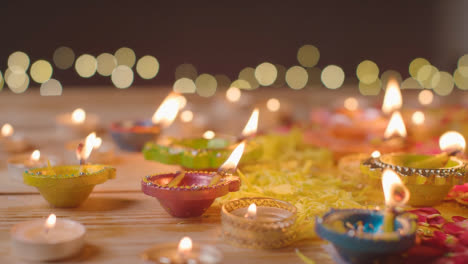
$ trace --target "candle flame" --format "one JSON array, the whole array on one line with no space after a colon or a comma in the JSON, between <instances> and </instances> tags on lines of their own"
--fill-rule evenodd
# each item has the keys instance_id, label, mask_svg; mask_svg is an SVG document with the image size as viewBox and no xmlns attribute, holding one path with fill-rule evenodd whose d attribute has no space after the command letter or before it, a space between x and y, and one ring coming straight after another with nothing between
<instances>
[{"instance_id":1,"label":"candle flame","mask_svg":"<svg viewBox=\"0 0 468 264\"><path fill-rule=\"evenodd\" d=\"M433 92L430 90L423 90L419 93L418 97L418 101L423 105L428 105L432 103L434 98Z\"/></svg>"},{"instance_id":2,"label":"candle flame","mask_svg":"<svg viewBox=\"0 0 468 264\"><path fill-rule=\"evenodd\" d=\"M258 124L259 112L258 108L255 108L252 113L245 127L242 132L242 134L244 137L248 137L254 135L257 131Z\"/></svg>"},{"instance_id":3,"label":"candle flame","mask_svg":"<svg viewBox=\"0 0 468 264\"><path fill-rule=\"evenodd\" d=\"M455 131L449 131L447 132L446 132L440 137L439 142L439 146L442 151L452 151L456 150L460 151L464 151L466 147L466 142L464 136L459 133Z\"/></svg>"},{"instance_id":4,"label":"candle flame","mask_svg":"<svg viewBox=\"0 0 468 264\"><path fill-rule=\"evenodd\" d=\"M240 89L236 87L230 87L226 92L226 99L231 102L236 102L240 100L241 94L242 94Z\"/></svg>"},{"instance_id":5,"label":"candle flame","mask_svg":"<svg viewBox=\"0 0 468 264\"><path fill-rule=\"evenodd\" d=\"M405 125L402 117L400 113L398 111L393 113L391 118L386 129L384 133L384 138L388 139L394 136L406 137L407 133Z\"/></svg>"},{"instance_id":6,"label":"candle flame","mask_svg":"<svg viewBox=\"0 0 468 264\"><path fill-rule=\"evenodd\" d=\"M348 97L350 98L345 99L344 103L344 107L348 110L350 111L354 111L358 109L359 107L359 103L357 99L353 97Z\"/></svg>"},{"instance_id":7,"label":"candle flame","mask_svg":"<svg viewBox=\"0 0 468 264\"><path fill-rule=\"evenodd\" d=\"M187 123L192 121L194 116L192 111L188 110L186 110L182 112L180 117L183 122Z\"/></svg>"},{"instance_id":8,"label":"candle flame","mask_svg":"<svg viewBox=\"0 0 468 264\"><path fill-rule=\"evenodd\" d=\"M1 133L3 137L9 137L13 135L14 131L13 126L8 123L7 123L2 126Z\"/></svg>"},{"instance_id":9,"label":"candle flame","mask_svg":"<svg viewBox=\"0 0 468 264\"><path fill-rule=\"evenodd\" d=\"M34 161L38 161L40 159L40 155L41 155L39 150L34 150L31 155L31 160Z\"/></svg>"},{"instance_id":10,"label":"candle flame","mask_svg":"<svg viewBox=\"0 0 468 264\"><path fill-rule=\"evenodd\" d=\"M257 207L255 203L251 203L253 204L250 204L247 210L247 212L244 216L245 218L252 219L256 217L257 209Z\"/></svg>"},{"instance_id":11,"label":"candle flame","mask_svg":"<svg viewBox=\"0 0 468 264\"><path fill-rule=\"evenodd\" d=\"M371 157L374 158L378 158L382 155L381 154L378 150L374 150L376 151L372 152Z\"/></svg>"},{"instance_id":12,"label":"candle flame","mask_svg":"<svg viewBox=\"0 0 468 264\"><path fill-rule=\"evenodd\" d=\"M80 124L84 123L84 122L86 118L86 112L81 108L76 108L72 113L72 122L76 124Z\"/></svg>"},{"instance_id":13,"label":"candle flame","mask_svg":"<svg viewBox=\"0 0 468 264\"><path fill-rule=\"evenodd\" d=\"M83 160L87 160L89 157L95 145L96 141L96 136L95 132L93 132L87 136L85 142L85 144L80 144L77 150L77 157L80 161Z\"/></svg>"},{"instance_id":14,"label":"candle flame","mask_svg":"<svg viewBox=\"0 0 468 264\"><path fill-rule=\"evenodd\" d=\"M46 229L50 229L55 227L56 221L56 215L54 214L50 214L46 221L45 225Z\"/></svg>"},{"instance_id":15,"label":"candle flame","mask_svg":"<svg viewBox=\"0 0 468 264\"><path fill-rule=\"evenodd\" d=\"M208 139L213 139L215 137L215 133L212 131L210 130L208 130L204 132L203 137L203 138Z\"/></svg>"},{"instance_id":16,"label":"candle flame","mask_svg":"<svg viewBox=\"0 0 468 264\"><path fill-rule=\"evenodd\" d=\"M244 141L238 145L233 151L226 161L223 163L219 169L220 171L229 172L233 172L236 168L243 154L245 146L245 141Z\"/></svg>"},{"instance_id":17,"label":"candle flame","mask_svg":"<svg viewBox=\"0 0 468 264\"><path fill-rule=\"evenodd\" d=\"M183 103L183 99L179 94L175 93L170 93L163 101L154 114L152 118L152 122L163 127L167 127L172 124L178 113Z\"/></svg>"},{"instance_id":18,"label":"candle flame","mask_svg":"<svg viewBox=\"0 0 468 264\"><path fill-rule=\"evenodd\" d=\"M183 237L180 241L178 245L178 252L183 254L187 254L187 253L191 252L192 248L192 241L190 237Z\"/></svg>"},{"instance_id":19,"label":"candle flame","mask_svg":"<svg viewBox=\"0 0 468 264\"><path fill-rule=\"evenodd\" d=\"M382 175L382 185L385 198L385 204L388 206L403 206L409 199L410 194L408 190L399 177L394 171L390 169L386 169Z\"/></svg>"},{"instance_id":20,"label":"candle flame","mask_svg":"<svg viewBox=\"0 0 468 264\"><path fill-rule=\"evenodd\" d=\"M102 143L102 138L98 137L96 137L94 143L94 147L92 148L97 149L99 149L101 147Z\"/></svg>"},{"instance_id":21,"label":"candle flame","mask_svg":"<svg viewBox=\"0 0 468 264\"><path fill-rule=\"evenodd\" d=\"M422 125L425 121L425 117L424 113L420 111L417 111L413 113L412 118L412 122L416 125Z\"/></svg>"},{"instance_id":22,"label":"candle flame","mask_svg":"<svg viewBox=\"0 0 468 264\"><path fill-rule=\"evenodd\" d=\"M402 97L400 89L397 81L393 79L389 80L384 98L383 102L382 109L383 112L388 114L392 112L401 108L402 104Z\"/></svg>"}]
</instances>

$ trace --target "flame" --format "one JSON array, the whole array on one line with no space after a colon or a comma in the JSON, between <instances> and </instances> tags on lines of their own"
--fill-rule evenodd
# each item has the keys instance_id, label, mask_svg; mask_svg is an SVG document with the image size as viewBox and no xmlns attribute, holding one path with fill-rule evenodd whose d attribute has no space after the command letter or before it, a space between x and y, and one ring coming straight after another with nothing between
<instances>
[{"instance_id":1,"label":"flame","mask_svg":"<svg viewBox=\"0 0 468 264\"><path fill-rule=\"evenodd\" d=\"M374 150L376 151L372 152L371 157L374 158L378 158L382 155L381 154L378 150Z\"/></svg>"},{"instance_id":2,"label":"flame","mask_svg":"<svg viewBox=\"0 0 468 264\"><path fill-rule=\"evenodd\" d=\"M80 160L87 160L89 157L95 145L96 141L96 136L95 132L93 132L87 136L85 142L85 143L82 148L81 151L77 151L77 158Z\"/></svg>"},{"instance_id":3,"label":"flame","mask_svg":"<svg viewBox=\"0 0 468 264\"><path fill-rule=\"evenodd\" d=\"M230 87L226 92L226 99L231 102L236 102L240 100L241 94L242 94L240 89L236 87Z\"/></svg>"},{"instance_id":4,"label":"flame","mask_svg":"<svg viewBox=\"0 0 468 264\"><path fill-rule=\"evenodd\" d=\"M190 237L183 237L180 241L178 245L178 252L182 254L186 254L190 252L191 252L192 248L192 239L191 241Z\"/></svg>"},{"instance_id":5,"label":"flame","mask_svg":"<svg viewBox=\"0 0 468 264\"><path fill-rule=\"evenodd\" d=\"M210 130L208 130L204 132L203 137L203 138L208 139L213 139L215 137L215 133L212 131Z\"/></svg>"},{"instance_id":6,"label":"flame","mask_svg":"<svg viewBox=\"0 0 468 264\"><path fill-rule=\"evenodd\" d=\"M243 154L245 146L245 141L244 141L238 145L233 151L226 161L223 163L219 169L219 170L224 171L231 171L235 170Z\"/></svg>"},{"instance_id":7,"label":"flame","mask_svg":"<svg viewBox=\"0 0 468 264\"><path fill-rule=\"evenodd\" d=\"M41 155L39 150L34 150L31 155L31 157L30 157L32 161L38 161L40 159L40 155Z\"/></svg>"},{"instance_id":8,"label":"flame","mask_svg":"<svg viewBox=\"0 0 468 264\"><path fill-rule=\"evenodd\" d=\"M384 133L384 138L388 139L389 138L396 135L402 137L406 137L407 134L405 125L402 117L400 113L398 111L393 113L391 118L386 129Z\"/></svg>"},{"instance_id":9,"label":"flame","mask_svg":"<svg viewBox=\"0 0 468 264\"><path fill-rule=\"evenodd\" d=\"M95 138L95 139L93 148L95 149L99 149L101 147L102 143L102 138L98 137Z\"/></svg>"},{"instance_id":10,"label":"flame","mask_svg":"<svg viewBox=\"0 0 468 264\"><path fill-rule=\"evenodd\" d=\"M164 100L159 107L155 112L152 118L152 123L166 127L172 124L178 113L183 103L183 99L179 94L175 93L170 93Z\"/></svg>"},{"instance_id":11,"label":"flame","mask_svg":"<svg viewBox=\"0 0 468 264\"><path fill-rule=\"evenodd\" d=\"M248 137L254 135L257 131L258 124L259 112L258 108L255 108L252 113L245 127L242 132L242 134L244 137Z\"/></svg>"},{"instance_id":12,"label":"flame","mask_svg":"<svg viewBox=\"0 0 468 264\"><path fill-rule=\"evenodd\" d=\"M1 133L3 137L9 137L13 135L14 131L13 126L8 123L7 123L2 126Z\"/></svg>"},{"instance_id":13,"label":"flame","mask_svg":"<svg viewBox=\"0 0 468 264\"><path fill-rule=\"evenodd\" d=\"M385 204L388 206L403 206L409 199L410 194L408 190L403 183L398 175L394 171L390 169L386 169L382 175L382 185L385 198Z\"/></svg>"},{"instance_id":14,"label":"flame","mask_svg":"<svg viewBox=\"0 0 468 264\"><path fill-rule=\"evenodd\" d=\"M384 98L383 102L382 109L383 112L388 114L392 112L401 108L402 104L402 97L400 89L397 81L392 79L393 80L389 80Z\"/></svg>"},{"instance_id":15,"label":"flame","mask_svg":"<svg viewBox=\"0 0 468 264\"><path fill-rule=\"evenodd\" d=\"M76 108L72 113L72 122L78 124L83 124L86 118L86 112L81 108Z\"/></svg>"},{"instance_id":16,"label":"flame","mask_svg":"<svg viewBox=\"0 0 468 264\"><path fill-rule=\"evenodd\" d=\"M425 117L424 113L420 111L417 111L413 113L412 118L412 122L416 125L422 125L425 121Z\"/></svg>"},{"instance_id":17,"label":"flame","mask_svg":"<svg viewBox=\"0 0 468 264\"><path fill-rule=\"evenodd\" d=\"M194 116L192 111L188 110L186 110L182 112L180 117L183 122L187 123L192 121Z\"/></svg>"},{"instance_id":18,"label":"flame","mask_svg":"<svg viewBox=\"0 0 468 264\"><path fill-rule=\"evenodd\" d=\"M450 151L457 150L464 151L466 147L466 142L464 136L459 133L455 131L448 131L441 136L439 140L439 146L442 151Z\"/></svg>"},{"instance_id":19,"label":"flame","mask_svg":"<svg viewBox=\"0 0 468 264\"><path fill-rule=\"evenodd\" d=\"M247 210L247 213L243 216L246 218L252 219L256 217L257 209L257 207L255 203L251 203L253 204L250 204Z\"/></svg>"},{"instance_id":20,"label":"flame","mask_svg":"<svg viewBox=\"0 0 468 264\"><path fill-rule=\"evenodd\" d=\"M348 110L350 111L354 111L358 109L359 107L359 103L357 99L353 97L348 97L350 98L345 99L344 103L344 107Z\"/></svg>"},{"instance_id":21,"label":"flame","mask_svg":"<svg viewBox=\"0 0 468 264\"><path fill-rule=\"evenodd\" d=\"M46 221L45 225L46 229L50 229L55 227L56 221L56 215L54 214L50 214Z\"/></svg>"}]
</instances>

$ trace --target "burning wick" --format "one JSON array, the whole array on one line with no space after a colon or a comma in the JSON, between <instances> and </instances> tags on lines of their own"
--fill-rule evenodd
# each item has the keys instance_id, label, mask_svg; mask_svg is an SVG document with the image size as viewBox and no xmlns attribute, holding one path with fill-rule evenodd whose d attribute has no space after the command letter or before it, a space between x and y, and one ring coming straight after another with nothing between
<instances>
[{"instance_id":1,"label":"burning wick","mask_svg":"<svg viewBox=\"0 0 468 264\"><path fill-rule=\"evenodd\" d=\"M54 214L50 214L45 223L44 227L44 231L47 235L49 231L55 227L56 221L56 215Z\"/></svg>"},{"instance_id":2,"label":"burning wick","mask_svg":"<svg viewBox=\"0 0 468 264\"><path fill-rule=\"evenodd\" d=\"M182 105L186 99L182 96L176 93L172 92L166 97L158 108L155 112L152 118L153 124L158 125L162 127L167 127L172 124L178 113Z\"/></svg>"},{"instance_id":3,"label":"burning wick","mask_svg":"<svg viewBox=\"0 0 468 264\"><path fill-rule=\"evenodd\" d=\"M41 155L39 150L34 150L31 155L30 158L30 159L32 162L36 162L39 161L40 157L40 155Z\"/></svg>"},{"instance_id":4,"label":"burning wick","mask_svg":"<svg viewBox=\"0 0 468 264\"><path fill-rule=\"evenodd\" d=\"M178 245L178 252L179 256L183 259L187 259L189 256L192 250L192 240L188 237L183 237L180 241Z\"/></svg>"},{"instance_id":5,"label":"burning wick","mask_svg":"<svg viewBox=\"0 0 468 264\"><path fill-rule=\"evenodd\" d=\"M373 152L372 151L371 157L375 159L379 158L381 155L381 153L377 150Z\"/></svg>"},{"instance_id":6,"label":"burning wick","mask_svg":"<svg viewBox=\"0 0 468 264\"><path fill-rule=\"evenodd\" d=\"M214 184L218 183L221 178L229 174L233 174L234 173L241 158L243 154L245 146L245 141L243 141L236 147L226 161L219 167L217 172L213 173L215 174L212 179L209 185L210 186L214 185Z\"/></svg>"},{"instance_id":7,"label":"burning wick","mask_svg":"<svg viewBox=\"0 0 468 264\"><path fill-rule=\"evenodd\" d=\"M244 218L253 220L254 219L256 218L257 207L255 203L251 203L253 204L250 204L247 210L247 212L244 216Z\"/></svg>"},{"instance_id":8,"label":"burning wick","mask_svg":"<svg viewBox=\"0 0 468 264\"><path fill-rule=\"evenodd\" d=\"M255 108L252 113L247 123L242 132L242 139L248 138L253 136L256 134L258 126L259 112L258 108Z\"/></svg>"},{"instance_id":9,"label":"burning wick","mask_svg":"<svg viewBox=\"0 0 468 264\"><path fill-rule=\"evenodd\" d=\"M382 228L383 232L389 233L395 231L394 225L396 214L395 208L400 206L404 206L409 199L410 195L409 191L406 187L402 182L400 178L394 171L390 169L386 169L382 175L382 184L385 200L386 208L384 212L384 220Z\"/></svg>"},{"instance_id":10,"label":"burning wick","mask_svg":"<svg viewBox=\"0 0 468 264\"><path fill-rule=\"evenodd\" d=\"M13 135L14 131L13 126L8 123L7 123L3 125L1 129L1 133L3 137L9 137Z\"/></svg>"},{"instance_id":11,"label":"burning wick","mask_svg":"<svg viewBox=\"0 0 468 264\"><path fill-rule=\"evenodd\" d=\"M87 136L86 139L85 144L81 143L78 146L76 150L77 159L80 161L80 165L85 165L87 160L96 144L96 134L93 132Z\"/></svg>"},{"instance_id":12,"label":"burning wick","mask_svg":"<svg viewBox=\"0 0 468 264\"><path fill-rule=\"evenodd\" d=\"M80 124L84 123L84 122L86 118L86 113L82 108L78 108L72 112L72 122L76 124Z\"/></svg>"},{"instance_id":13,"label":"burning wick","mask_svg":"<svg viewBox=\"0 0 468 264\"><path fill-rule=\"evenodd\" d=\"M208 130L204 132L203 137L204 138L209 140L214 138L216 135L213 131L209 130Z\"/></svg>"}]
</instances>

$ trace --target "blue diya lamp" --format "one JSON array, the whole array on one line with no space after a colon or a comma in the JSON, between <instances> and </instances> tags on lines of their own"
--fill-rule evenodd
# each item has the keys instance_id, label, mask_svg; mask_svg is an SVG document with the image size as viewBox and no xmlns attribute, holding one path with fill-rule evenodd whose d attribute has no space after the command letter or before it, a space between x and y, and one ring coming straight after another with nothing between
<instances>
[{"instance_id":1,"label":"blue diya lamp","mask_svg":"<svg viewBox=\"0 0 468 264\"><path fill-rule=\"evenodd\" d=\"M413 246L415 242L417 226L415 219L411 216L403 214L399 215L394 218L394 228L392 232L383 232L382 230L385 220L385 211L358 209L350 209L336 210L332 209L322 217L316 218L316 233L322 238L332 243L337 252L343 260L352 263L376 263L376 261L384 259L389 256L404 252Z\"/></svg>"}]
</instances>

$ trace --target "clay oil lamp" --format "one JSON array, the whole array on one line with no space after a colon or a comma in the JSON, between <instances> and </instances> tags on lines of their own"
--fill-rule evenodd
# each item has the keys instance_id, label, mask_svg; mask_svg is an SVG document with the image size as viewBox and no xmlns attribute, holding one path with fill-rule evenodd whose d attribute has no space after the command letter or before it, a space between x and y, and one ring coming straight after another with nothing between
<instances>
[{"instance_id":1,"label":"clay oil lamp","mask_svg":"<svg viewBox=\"0 0 468 264\"><path fill-rule=\"evenodd\" d=\"M408 190L401 181L396 173L389 169L383 173L382 182L384 190L386 208L382 210L350 209L331 210L322 217L316 218L316 233L323 239L329 241L342 259L343 263L377 263L389 256L404 252L414 245L417 226L414 218L407 214L402 214L400 208L408 201L410 194Z\"/></svg>"},{"instance_id":2,"label":"clay oil lamp","mask_svg":"<svg viewBox=\"0 0 468 264\"><path fill-rule=\"evenodd\" d=\"M181 107L183 97L176 93L170 93L164 100L154 114L151 120L131 120L115 122L111 124L110 131L113 139L120 148L124 150L138 152L142 150L144 145L146 142L155 141L159 136L164 128L170 126L176 117Z\"/></svg>"},{"instance_id":3,"label":"clay oil lamp","mask_svg":"<svg viewBox=\"0 0 468 264\"><path fill-rule=\"evenodd\" d=\"M105 165L92 165L86 164L86 160L90 156L95 144L95 134L93 133L86 138L85 144L80 144L77 149L77 157L80 161L79 165L50 166L27 170L23 175L23 180L25 184L36 187L49 204L54 207L76 207L83 203L88 197L92 191L95 185L103 183L109 179L115 178L116 169Z\"/></svg>"},{"instance_id":4,"label":"clay oil lamp","mask_svg":"<svg viewBox=\"0 0 468 264\"><path fill-rule=\"evenodd\" d=\"M240 187L240 179L235 175L236 167L243 153L245 146L245 142L241 142L234 150L224 164L219 167L218 171L214 172L198 171L186 171L153 175L143 177L141 184L142 190L145 194L156 198L164 209L171 215L175 217L194 217L202 215L211 205L216 198L223 196L230 192L238 191Z\"/></svg>"}]
</instances>

